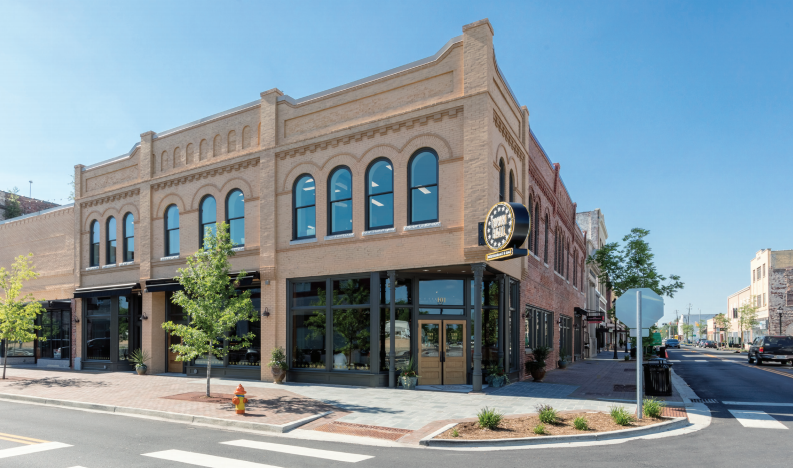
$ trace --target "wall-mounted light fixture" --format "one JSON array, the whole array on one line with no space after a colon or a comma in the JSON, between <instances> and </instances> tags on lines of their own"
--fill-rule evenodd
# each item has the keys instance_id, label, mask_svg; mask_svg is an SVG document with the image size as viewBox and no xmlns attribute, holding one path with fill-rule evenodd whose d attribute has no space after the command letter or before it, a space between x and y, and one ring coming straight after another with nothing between
<instances>
[{"instance_id":1,"label":"wall-mounted light fixture","mask_svg":"<svg viewBox=\"0 0 793 468\"><path fill-rule=\"evenodd\" d=\"M262 312L261 315L263 317L269 317L270 315L270 313L267 307L265 307Z\"/></svg>"},{"instance_id":2,"label":"wall-mounted light fixture","mask_svg":"<svg viewBox=\"0 0 793 468\"><path fill-rule=\"evenodd\" d=\"M74 319L74 323L79 323L80 321L79 317L75 316Z\"/></svg>"},{"instance_id":3,"label":"wall-mounted light fixture","mask_svg":"<svg viewBox=\"0 0 793 468\"><path fill-rule=\"evenodd\" d=\"M141 320L148 320L148 317L144 312L141 316Z\"/></svg>"},{"instance_id":4,"label":"wall-mounted light fixture","mask_svg":"<svg viewBox=\"0 0 793 468\"><path fill-rule=\"evenodd\" d=\"M270 280L265 280L264 284L266 285L270 285Z\"/></svg>"}]
</instances>

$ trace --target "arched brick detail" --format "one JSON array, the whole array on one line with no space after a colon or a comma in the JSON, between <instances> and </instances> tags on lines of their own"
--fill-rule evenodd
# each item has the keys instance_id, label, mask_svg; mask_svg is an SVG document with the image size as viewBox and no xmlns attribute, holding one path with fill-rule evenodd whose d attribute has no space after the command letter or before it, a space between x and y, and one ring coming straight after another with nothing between
<instances>
[{"instance_id":1,"label":"arched brick detail","mask_svg":"<svg viewBox=\"0 0 793 468\"><path fill-rule=\"evenodd\" d=\"M190 207L190 211L199 209L199 205L204 196L208 195L212 195L217 200L220 195L221 191L219 187L212 183L207 183L202 186L195 191L191 200Z\"/></svg>"},{"instance_id":2,"label":"arched brick detail","mask_svg":"<svg viewBox=\"0 0 793 468\"><path fill-rule=\"evenodd\" d=\"M450 145L447 140L436 134L427 133L415 136L406 143L399 152L405 157L405 163L416 150L425 147L429 147L436 151L440 161L453 158L454 156Z\"/></svg>"},{"instance_id":3,"label":"arched brick detail","mask_svg":"<svg viewBox=\"0 0 793 468\"><path fill-rule=\"evenodd\" d=\"M186 205L181 197L174 193L170 193L163 197L160 201L156 210L152 215L152 219L161 218L164 216L164 212L166 207L172 204L176 204L180 211L180 215L187 210Z\"/></svg>"},{"instance_id":4,"label":"arched brick detail","mask_svg":"<svg viewBox=\"0 0 793 468\"><path fill-rule=\"evenodd\" d=\"M319 165L307 161L299 164L288 171L283 181L282 191L291 191L297 177L303 174L310 174L315 180L319 180L319 175L322 171Z\"/></svg>"},{"instance_id":5,"label":"arched brick detail","mask_svg":"<svg viewBox=\"0 0 793 468\"><path fill-rule=\"evenodd\" d=\"M242 190L244 198L251 198L256 195L254 191L249 182L244 179L240 178L232 178L224 183L224 184L220 189L220 193L224 201L230 191L234 189L238 189Z\"/></svg>"}]
</instances>

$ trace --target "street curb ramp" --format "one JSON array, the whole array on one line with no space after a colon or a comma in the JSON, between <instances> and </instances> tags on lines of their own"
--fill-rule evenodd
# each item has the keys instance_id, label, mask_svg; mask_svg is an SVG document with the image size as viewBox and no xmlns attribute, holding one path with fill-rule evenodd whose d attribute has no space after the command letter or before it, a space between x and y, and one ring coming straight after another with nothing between
<instances>
[{"instance_id":1,"label":"street curb ramp","mask_svg":"<svg viewBox=\"0 0 793 468\"><path fill-rule=\"evenodd\" d=\"M164 420L192 424L199 424L220 427L227 427L274 433L285 433L320 418L333 413L326 412L313 415L281 425L231 420L163 411L107 405L66 400L61 400L24 395L0 393L0 400L18 401L65 408L86 410L130 416L140 416L156 418Z\"/></svg>"},{"instance_id":2,"label":"street curb ramp","mask_svg":"<svg viewBox=\"0 0 793 468\"><path fill-rule=\"evenodd\" d=\"M420 440L420 445L434 447L487 447L512 446L548 445L609 440L627 438L652 434L683 428L689 425L688 418L681 417L657 424L649 426L623 430L591 434L556 436L544 436L523 438L473 440L439 439L433 438L457 425L457 423L450 424Z\"/></svg>"}]
</instances>

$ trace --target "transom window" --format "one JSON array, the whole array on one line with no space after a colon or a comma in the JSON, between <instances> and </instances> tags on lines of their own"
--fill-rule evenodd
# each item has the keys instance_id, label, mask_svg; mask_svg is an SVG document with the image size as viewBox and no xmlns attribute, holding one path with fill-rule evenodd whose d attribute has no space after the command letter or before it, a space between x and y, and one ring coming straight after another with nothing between
<instances>
[{"instance_id":1,"label":"transom window","mask_svg":"<svg viewBox=\"0 0 793 468\"><path fill-rule=\"evenodd\" d=\"M116 221L114 217L110 217L107 222L106 233L107 240L106 245L106 264L116 264Z\"/></svg>"},{"instance_id":2,"label":"transom window","mask_svg":"<svg viewBox=\"0 0 793 468\"><path fill-rule=\"evenodd\" d=\"M367 175L367 230L390 228L394 227L393 216L393 168L391 162L387 159L377 159L369 168Z\"/></svg>"},{"instance_id":3,"label":"transom window","mask_svg":"<svg viewBox=\"0 0 793 468\"><path fill-rule=\"evenodd\" d=\"M315 208L316 198L316 189L315 180L309 175L303 175L298 178L293 191L294 203L293 238L296 240L300 239L313 238L316 236L316 212Z\"/></svg>"},{"instance_id":4,"label":"transom window","mask_svg":"<svg viewBox=\"0 0 793 468\"><path fill-rule=\"evenodd\" d=\"M174 256L179 255L180 251L179 222L179 211L177 205L171 205L166 209L165 220L165 256Z\"/></svg>"},{"instance_id":5,"label":"transom window","mask_svg":"<svg viewBox=\"0 0 793 468\"><path fill-rule=\"evenodd\" d=\"M229 193L226 202L226 215L229 226L230 239L233 245L238 246L244 246L245 242L245 230L244 207L244 196L242 190L236 189Z\"/></svg>"},{"instance_id":6,"label":"transom window","mask_svg":"<svg viewBox=\"0 0 793 468\"><path fill-rule=\"evenodd\" d=\"M90 255L89 263L91 267L99 266L99 257L100 235L99 223L96 220L91 223L90 232L90 244L89 257Z\"/></svg>"},{"instance_id":7,"label":"transom window","mask_svg":"<svg viewBox=\"0 0 793 468\"><path fill-rule=\"evenodd\" d=\"M134 244L134 217L132 213L127 213L124 218L123 236L124 238L124 262L134 261L134 253L135 249Z\"/></svg>"},{"instance_id":8,"label":"transom window","mask_svg":"<svg viewBox=\"0 0 793 468\"><path fill-rule=\"evenodd\" d=\"M434 151L427 149L420 149L412 158L409 165L409 209L409 224L425 223L438 221L438 158Z\"/></svg>"},{"instance_id":9,"label":"transom window","mask_svg":"<svg viewBox=\"0 0 793 468\"><path fill-rule=\"evenodd\" d=\"M216 201L214 197L208 195L202 199L199 209L199 221L200 225L199 240L199 246L203 247L205 243L205 239L207 235L212 236L216 236Z\"/></svg>"},{"instance_id":10,"label":"transom window","mask_svg":"<svg viewBox=\"0 0 793 468\"><path fill-rule=\"evenodd\" d=\"M328 209L329 227L328 231L330 235L352 233L352 176L350 170L346 167L339 167L334 170L329 178L328 191L328 196L329 204Z\"/></svg>"}]
</instances>

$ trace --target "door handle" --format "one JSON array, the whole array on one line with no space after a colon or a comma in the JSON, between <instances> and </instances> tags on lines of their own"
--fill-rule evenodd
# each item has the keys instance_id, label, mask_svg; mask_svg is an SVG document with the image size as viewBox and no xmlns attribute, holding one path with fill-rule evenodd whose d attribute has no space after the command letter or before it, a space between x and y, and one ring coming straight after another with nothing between
<instances>
[{"instance_id":1,"label":"door handle","mask_svg":"<svg viewBox=\"0 0 793 468\"><path fill-rule=\"evenodd\" d=\"M445 351L441 351L441 358L440 362L445 362Z\"/></svg>"}]
</instances>

